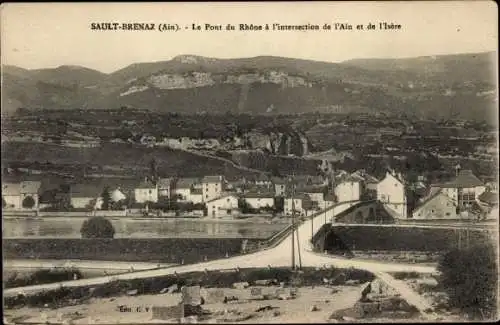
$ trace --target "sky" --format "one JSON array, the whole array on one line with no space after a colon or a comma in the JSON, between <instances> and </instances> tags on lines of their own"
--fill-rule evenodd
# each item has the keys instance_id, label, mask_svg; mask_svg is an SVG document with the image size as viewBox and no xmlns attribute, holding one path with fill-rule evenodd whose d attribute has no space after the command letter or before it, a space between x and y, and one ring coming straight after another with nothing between
<instances>
[{"instance_id":1,"label":"sky","mask_svg":"<svg viewBox=\"0 0 500 325\"><path fill-rule=\"evenodd\" d=\"M133 63L168 60L180 54L188 54L219 58L251 57L261 55L270 55L335 62L358 58L394 58L491 51L496 51L498 44L498 20L496 3L492 1L402 1L387 2L328 2L204 3L48 3L1 4L1 35L2 63L30 69L57 67L61 65L78 65L109 73ZM321 27L325 24L344 23L353 25L354 30L284 31L199 31L183 29L194 24L203 25L207 23L215 25L240 24L315 24ZM182 29L176 32L144 31L91 31L90 24L103 22L132 23L178 24ZM379 21L402 25L400 30L366 30L366 25L372 23L378 26ZM355 30L358 24L364 25L364 30Z\"/></svg>"}]
</instances>

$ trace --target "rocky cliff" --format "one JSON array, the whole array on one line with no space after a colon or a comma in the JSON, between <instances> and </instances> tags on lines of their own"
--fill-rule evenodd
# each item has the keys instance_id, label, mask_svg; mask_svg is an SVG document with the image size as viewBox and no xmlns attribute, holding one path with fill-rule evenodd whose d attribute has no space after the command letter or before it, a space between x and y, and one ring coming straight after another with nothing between
<instances>
[{"instance_id":1,"label":"rocky cliff","mask_svg":"<svg viewBox=\"0 0 500 325\"><path fill-rule=\"evenodd\" d=\"M284 156L290 155L301 156L309 154L311 148L309 141L303 133L293 130L294 131L280 132L270 132L266 133L252 132L247 135L248 142L252 149L267 149L272 154Z\"/></svg>"}]
</instances>

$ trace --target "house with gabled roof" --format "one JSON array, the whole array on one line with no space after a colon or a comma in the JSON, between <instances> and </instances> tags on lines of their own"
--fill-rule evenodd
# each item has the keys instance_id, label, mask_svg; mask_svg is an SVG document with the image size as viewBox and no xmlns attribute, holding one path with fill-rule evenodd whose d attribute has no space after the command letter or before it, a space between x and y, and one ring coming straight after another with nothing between
<instances>
[{"instance_id":1,"label":"house with gabled roof","mask_svg":"<svg viewBox=\"0 0 500 325\"><path fill-rule=\"evenodd\" d=\"M338 202L356 201L360 200L361 196L363 192L363 179L358 177L347 176L337 180L337 184L334 189L334 192L337 198Z\"/></svg>"},{"instance_id":2,"label":"house with gabled roof","mask_svg":"<svg viewBox=\"0 0 500 325\"><path fill-rule=\"evenodd\" d=\"M408 214L407 209L407 199L406 192L405 181L401 174L396 173L387 171L385 178L377 184L377 200L383 203L385 209L393 211L396 218L402 219L406 219Z\"/></svg>"},{"instance_id":3,"label":"house with gabled roof","mask_svg":"<svg viewBox=\"0 0 500 325\"><path fill-rule=\"evenodd\" d=\"M241 194L241 196L247 203L251 208L255 209L259 209L267 207L270 208L274 207L274 193L268 192L245 192L247 193Z\"/></svg>"},{"instance_id":4,"label":"house with gabled roof","mask_svg":"<svg viewBox=\"0 0 500 325\"><path fill-rule=\"evenodd\" d=\"M484 184L480 179L475 176L471 170L461 170L454 179L448 182L433 185L433 187L438 187L442 189L444 193L448 195L461 208L466 207L471 205L478 200L478 197L486 190L486 186Z\"/></svg>"},{"instance_id":5,"label":"house with gabled roof","mask_svg":"<svg viewBox=\"0 0 500 325\"><path fill-rule=\"evenodd\" d=\"M200 179L196 178L179 178L174 181L173 190L173 195L177 196L178 202L192 202L191 195L193 190L197 189L201 190L201 183Z\"/></svg>"},{"instance_id":6,"label":"house with gabled roof","mask_svg":"<svg viewBox=\"0 0 500 325\"><path fill-rule=\"evenodd\" d=\"M102 203L102 193L104 188L100 186L96 186L95 184L82 183L72 184L70 191L70 203L73 208L79 209L86 208L93 209L97 209L101 207Z\"/></svg>"},{"instance_id":7,"label":"house with gabled roof","mask_svg":"<svg viewBox=\"0 0 500 325\"><path fill-rule=\"evenodd\" d=\"M237 195L232 194L230 195L225 195L221 197L210 200L205 202L207 209L207 216L211 218L220 218L233 216L239 214L238 202L239 198Z\"/></svg>"},{"instance_id":8,"label":"house with gabled roof","mask_svg":"<svg viewBox=\"0 0 500 325\"><path fill-rule=\"evenodd\" d=\"M174 179L172 178L161 178L157 180L158 192L158 196L170 199L172 195L174 184Z\"/></svg>"},{"instance_id":9,"label":"house with gabled roof","mask_svg":"<svg viewBox=\"0 0 500 325\"><path fill-rule=\"evenodd\" d=\"M457 210L457 206L455 202L446 194L440 189L436 191L417 206L412 213L413 219L420 220L445 219L458 219Z\"/></svg>"},{"instance_id":10,"label":"house with gabled roof","mask_svg":"<svg viewBox=\"0 0 500 325\"><path fill-rule=\"evenodd\" d=\"M135 202L139 203L154 202L158 202L158 186L149 180L146 179L138 185L134 190Z\"/></svg>"},{"instance_id":11,"label":"house with gabled roof","mask_svg":"<svg viewBox=\"0 0 500 325\"><path fill-rule=\"evenodd\" d=\"M22 181L18 183L2 183L2 197L5 202L5 208L16 209L38 209L39 205L39 198L41 190L41 181Z\"/></svg>"},{"instance_id":12,"label":"house with gabled roof","mask_svg":"<svg viewBox=\"0 0 500 325\"><path fill-rule=\"evenodd\" d=\"M287 196L284 201L284 215L292 215L294 211L298 215L304 215L307 213L312 212L313 202L310 197L306 194L299 194L292 196Z\"/></svg>"},{"instance_id":13,"label":"house with gabled roof","mask_svg":"<svg viewBox=\"0 0 500 325\"><path fill-rule=\"evenodd\" d=\"M202 182L202 186L203 202L207 202L222 196L222 192L224 191L225 187L225 180L223 176L217 175L219 176L207 176L203 177Z\"/></svg>"}]
</instances>

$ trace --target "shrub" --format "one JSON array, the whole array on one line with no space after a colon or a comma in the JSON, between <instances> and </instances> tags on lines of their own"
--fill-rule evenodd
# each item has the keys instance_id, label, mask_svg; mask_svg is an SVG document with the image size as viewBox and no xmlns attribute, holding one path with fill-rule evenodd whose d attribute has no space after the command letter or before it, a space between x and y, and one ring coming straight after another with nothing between
<instances>
[{"instance_id":1,"label":"shrub","mask_svg":"<svg viewBox=\"0 0 500 325\"><path fill-rule=\"evenodd\" d=\"M93 217L86 220L83 222L80 232L83 238L114 238L115 230L111 222L107 219L103 217L97 216L98 217Z\"/></svg>"},{"instance_id":2,"label":"shrub","mask_svg":"<svg viewBox=\"0 0 500 325\"><path fill-rule=\"evenodd\" d=\"M479 244L466 249L454 249L444 254L441 258L438 265L438 270L441 272L440 283L447 292L450 298L449 302L451 307L459 308L465 314L474 319L491 319L496 318L497 304L498 267L496 263L496 249L490 244Z\"/></svg>"},{"instance_id":3,"label":"shrub","mask_svg":"<svg viewBox=\"0 0 500 325\"><path fill-rule=\"evenodd\" d=\"M35 200L30 196L28 196L23 199L22 204L23 208L26 208L30 209L34 207L35 203Z\"/></svg>"}]
</instances>

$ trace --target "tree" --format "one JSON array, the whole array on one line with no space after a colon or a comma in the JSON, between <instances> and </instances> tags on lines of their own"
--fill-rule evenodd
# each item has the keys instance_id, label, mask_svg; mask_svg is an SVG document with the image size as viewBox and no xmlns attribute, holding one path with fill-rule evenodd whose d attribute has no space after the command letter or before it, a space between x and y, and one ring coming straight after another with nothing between
<instances>
[{"instance_id":1,"label":"tree","mask_svg":"<svg viewBox=\"0 0 500 325\"><path fill-rule=\"evenodd\" d=\"M109 210L110 207L112 202L111 201L111 196L108 187L105 187L101 195L102 199L102 204L101 209L104 210Z\"/></svg>"},{"instance_id":2,"label":"tree","mask_svg":"<svg viewBox=\"0 0 500 325\"><path fill-rule=\"evenodd\" d=\"M30 209L34 207L35 205L35 201L32 196L28 196L24 198L22 202L22 207L25 208Z\"/></svg>"},{"instance_id":3,"label":"tree","mask_svg":"<svg viewBox=\"0 0 500 325\"><path fill-rule=\"evenodd\" d=\"M439 281L441 285L448 292L450 307L459 309L473 319L496 319L497 307L498 271L498 266L496 262L496 252L495 248L491 243L479 244L466 249L454 249L444 254L441 258L438 265L438 269L441 273Z\"/></svg>"},{"instance_id":4,"label":"tree","mask_svg":"<svg viewBox=\"0 0 500 325\"><path fill-rule=\"evenodd\" d=\"M245 214L249 213L253 213L255 212L254 210L248 203L244 198L239 198L238 201L238 207L244 215Z\"/></svg>"},{"instance_id":5,"label":"tree","mask_svg":"<svg viewBox=\"0 0 500 325\"><path fill-rule=\"evenodd\" d=\"M157 177L157 164L155 159L153 157L152 160L150 162L150 173L152 178L156 181Z\"/></svg>"},{"instance_id":6,"label":"tree","mask_svg":"<svg viewBox=\"0 0 500 325\"><path fill-rule=\"evenodd\" d=\"M96 217L92 217L84 221L80 231L82 238L114 238L115 230L111 222L107 219L103 217L98 216Z\"/></svg>"},{"instance_id":7,"label":"tree","mask_svg":"<svg viewBox=\"0 0 500 325\"><path fill-rule=\"evenodd\" d=\"M278 212L283 212L284 210L284 197L275 197L274 200L275 211Z\"/></svg>"}]
</instances>

